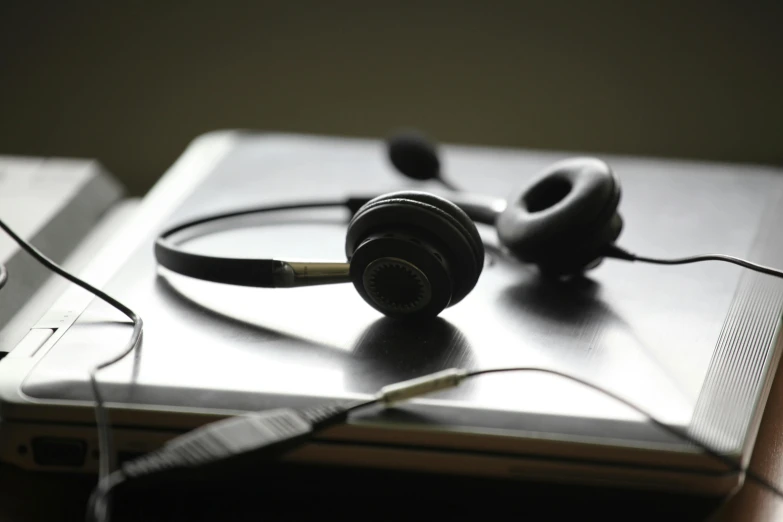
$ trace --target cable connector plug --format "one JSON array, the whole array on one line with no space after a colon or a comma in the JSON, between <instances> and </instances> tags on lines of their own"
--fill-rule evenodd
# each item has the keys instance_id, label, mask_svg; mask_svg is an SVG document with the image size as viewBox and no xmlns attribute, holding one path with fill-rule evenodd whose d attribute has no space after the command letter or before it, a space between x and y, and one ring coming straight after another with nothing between
<instances>
[{"instance_id":1,"label":"cable connector plug","mask_svg":"<svg viewBox=\"0 0 783 522\"><path fill-rule=\"evenodd\" d=\"M379 401L387 405L402 401L433 392L458 386L467 376L468 372L463 369L451 368L423 376L383 387L376 396Z\"/></svg>"},{"instance_id":2,"label":"cable connector plug","mask_svg":"<svg viewBox=\"0 0 783 522\"><path fill-rule=\"evenodd\" d=\"M288 407L228 418L208 424L169 441L160 449L127 462L122 467L123 474L129 479L137 479L145 476L186 470L190 473L197 469L213 472L218 468L229 468L253 466L256 461L269 459L297 446L310 436L313 431L344 420L347 414L346 408L339 406L321 407L299 412Z\"/></svg>"}]
</instances>

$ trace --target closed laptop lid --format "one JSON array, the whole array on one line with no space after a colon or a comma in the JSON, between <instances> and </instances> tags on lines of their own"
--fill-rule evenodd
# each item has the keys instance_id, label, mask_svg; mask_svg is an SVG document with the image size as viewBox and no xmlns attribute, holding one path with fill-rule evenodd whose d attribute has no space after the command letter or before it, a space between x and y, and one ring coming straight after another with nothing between
<instances>
[{"instance_id":1,"label":"closed laptop lid","mask_svg":"<svg viewBox=\"0 0 783 522\"><path fill-rule=\"evenodd\" d=\"M565 371L600 385L650 411L660 419L685 428L727 451L739 452L746 445L775 353L783 287L778 281L717 262L671 268L607 260L581 280L559 285L545 284L532 267L522 265L491 248L480 281L469 296L426 326L407 327L385 318L362 301L351 285L289 289L253 289L196 281L157 269L151 248L156 233L165 226L206 213L286 201L384 192L406 187L439 190L435 185L414 185L394 173L379 142L307 136L245 134L209 171L166 186L173 204L160 218L145 224L140 243L105 288L138 311L146 321L143 343L137 353L99 375L107 401L170 412L199 411L217 414L369 396L384 385L450 367L478 368L537 366ZM781 222L783 179L773 168L605 156L622 181L623 193L620 209L626 224L618 243L634 252L661 257L717 252L752 258L759 262L783 267L783 243L772 225ZM560 438L619 445L672 446L675 441L628 408L596 392L552 375L512 374L485 376L403 407L417 414L397 421L447 431L506 433L517 438ZM213 229L189 242L189 248L207 253L254 257L344 259L345 212L318 211L270 215L234 223L234 229ZM94 300L25 379L22 392L37 400L90 401L87 369L121 349L131 331L121 314ZM445 146L443 163L450 179L466 190L504 197L550 163L570 154ZM487 244L497 244L492 228L480 227Z\"/></svg>"}]
</instances>

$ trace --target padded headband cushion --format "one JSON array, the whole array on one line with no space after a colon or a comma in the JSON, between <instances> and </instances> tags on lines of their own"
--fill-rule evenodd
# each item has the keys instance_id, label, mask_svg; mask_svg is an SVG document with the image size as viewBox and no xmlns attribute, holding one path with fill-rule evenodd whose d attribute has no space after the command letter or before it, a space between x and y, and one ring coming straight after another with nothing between
<instances>
[{"instance_id":1,"label":"padded headband cushion","mask_svg":"<svg viewBox=\"0 0 783 522\"><path fill-rule=\"evenodd\" d=\"M353 256L353 252L369 234L398 226L401 230L416 229L441 242L451 253L449 264L452 269L455 287L452 302L456 303L473 289L483 268L484 260L484 246L479 233L473 221L456 204L432 194L415 191L401 191L380 196L371 200L356 213L349 224L346 239L346 254L349 259Z\"/></svg>"},{"instance_id":2,"label":"padded headband cushion","mask_svg":"<svg viewBox=\"0 0 783 522\"><path fill-rule=\"evenodd\" d=\"M600 243L615 240L614 227L610 226L620 200L620 184L610 167L602 161L594 158L574 158L555 163L540 174L511 198L506 209L499 218L497 224L499 240L521 260L534 263L551 261L558 256L573 256L581 258L590 251L600 248Z\"/></svg>"}]
</instances>

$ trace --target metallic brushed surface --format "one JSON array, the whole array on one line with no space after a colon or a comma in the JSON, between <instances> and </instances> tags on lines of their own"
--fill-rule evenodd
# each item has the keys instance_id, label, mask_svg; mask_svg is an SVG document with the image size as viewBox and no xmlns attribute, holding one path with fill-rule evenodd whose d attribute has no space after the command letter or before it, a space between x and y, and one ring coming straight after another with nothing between
<instances>
[{"instance_id":1,"label":"metallic brushed surface","mask_svg":"<svg viewBox=\"0 0 783 522\"><path fill-rule=\"evenodd\" d=\"M694 432L735 449L743 445L773 350L782 289L767 278L744 276L738 267L717 263L668 268L606 260L585 279L561 285L543 283L534 270L493 252L474 292L431 324L414 328L386 319L362 301L350 284L283 289L246 289L195 281L156 269L152 253L154 234L163 227L197 215L258 204L410 188L438 188L408 183L393 173L378 142L320 137L245 135L193 193L162 222L152 221L142 245L107 285L110 292L138 309L145 319L145 337L140 352L99 375L109 401L170 410L189 409L223 412L364 396L387 384L454 366L473 368L540 365L574 373L623 395L668 422L688 427L695 414ZM658 257L720 252L783 266L783 239L758 234L772 226L768 209L778 201L783 185L781 174L772 168L604 156L617 172L624 190L620 209L626 224L618 244L640 254ZM486 377L415 402L395 423L444 431L501 432L514 438L563 437L612 445L674 442L627 409L600 395L553 376L507 374ZM344 260L344 214L316 211L237 221L240 227L191 240L191 248L230 255ZM95 301L26 378L22 392L37 400L90 400L86 370L118 349L130 331L120 315ZM551 162L570 154L444 146L444 166L452 181L467 190L504 197ZM496 241L492 228L481 227L487 242Z\"/></svg>"},{"instance_id":2,"label":"metallic brushed surface","mask_svg":"<svg viewBox=\"0 0 783 522\"><path fill-rule=\"evenodd\" d=\"M783 308L783 281L748 271L742 275L715 349L699 398L695 406L690 432L718 448L734 448L746 443L746 434L759 412L755 404L764 387L768 385L766 373L779 356L771 348L780 341L780 321ZM783 237L779 228L783 220L783 197L769 207L750 254L761 263L780 266L783 255Z\"/></svg>"}]
</instances>

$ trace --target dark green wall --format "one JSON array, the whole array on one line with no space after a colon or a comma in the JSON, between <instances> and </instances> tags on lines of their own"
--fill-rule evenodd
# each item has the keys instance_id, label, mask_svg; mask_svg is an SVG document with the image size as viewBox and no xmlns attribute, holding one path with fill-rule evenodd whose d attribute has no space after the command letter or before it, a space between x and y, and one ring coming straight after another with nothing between
<instances>
[{"instance_id":1,"label":"dark green wall","mask_svg":"<svg viewBox=\"0 0 783 522\"><path fill-rule=\"evenodd\" d=\"M114 2L109 5L73 2L2 2L0 8L0 153L97 157L137 192L145 191L196 135L212 129L234 127L319 133L378 136L399 125L417 125L445 141L776 163L783 162L783 24L781 2L513 2L365 2Z\"/></svg>"}]
</instances>

